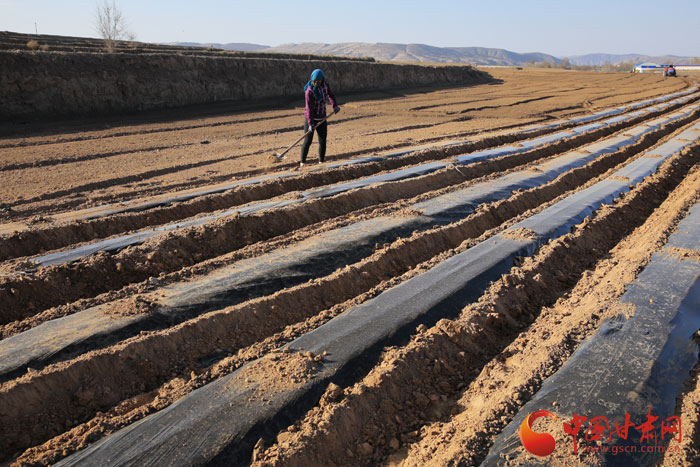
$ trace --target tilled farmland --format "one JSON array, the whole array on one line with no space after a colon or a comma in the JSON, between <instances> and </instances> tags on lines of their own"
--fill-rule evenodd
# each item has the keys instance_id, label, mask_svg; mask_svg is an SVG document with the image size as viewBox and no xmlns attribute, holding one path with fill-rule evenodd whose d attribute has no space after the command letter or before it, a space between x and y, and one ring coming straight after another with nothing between
<instances>
[{"instance_id":1,"label":"tilled farmland","mask_svg":"<svg viewBox=\"0 0 700 467\"><path fill-rule=\"evenodd\" d=\"M271 157L299 137L302 110L291 106L224 104L89 121L14 123L1 126L0 303L0 461L16 465L429 465L611 464L622 459L642 465L694 465L699 462L697 338L700 327L700 88L691 78L505 69L493 71L494 83L454 89L424 89L339 96L343 109L329 126L329 156L324 164L316 164L314 143L307 165L298 168L298 147L280 162ZM536 410L548 410L559 422L540 418L531 428L553 434L557 450L537 458L522 447L517 428ZM587 424L573 437L561 430L576 414L609 419L604 443ZM652 414L658 417L653 453L647 451L638 427ZM619 457L612 426L629 416L634 426Z\"/></svg>"}]
</instances>

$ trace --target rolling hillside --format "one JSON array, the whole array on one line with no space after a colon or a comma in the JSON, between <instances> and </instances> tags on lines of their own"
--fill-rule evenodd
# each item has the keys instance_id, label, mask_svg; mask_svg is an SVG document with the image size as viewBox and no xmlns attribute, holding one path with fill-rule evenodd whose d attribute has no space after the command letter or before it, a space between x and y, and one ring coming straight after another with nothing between
<instances>
[{"instance_id":1,"label":"rolling hillside","mask_svg":"<svg viewBox=\"0 0 700 467\"><path fill-rule=\"evenodd\" d=\"M274 52L281 53L296 53L361 57L372 57L380 61L465 63L483 65L517 66L526 64L531 61L536 62L546 61L555 63L559 63L560 59L550 55L541 53L531 53L521 54L502 49L479 47L438 47L422 44L367 43L359 42L350 42L330 44L322 43L298 43L284 44L272 47L255 44L230 43L224 44L199 44L188 42L176 44L186 46L202 46L220 48L226 50Z\"/></svg>"}]
</instances>

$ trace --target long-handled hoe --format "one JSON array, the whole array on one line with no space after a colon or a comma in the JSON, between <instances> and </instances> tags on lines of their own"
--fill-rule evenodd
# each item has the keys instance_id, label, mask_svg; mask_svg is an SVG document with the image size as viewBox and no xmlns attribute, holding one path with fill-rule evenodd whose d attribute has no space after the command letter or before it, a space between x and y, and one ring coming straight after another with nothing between
<instances>
[{"instance_id":1,"label":"long-handled hoe","mask_svg":"<svg viewBox=\"0 0 700 467\"><path fill-rule=\"evenodd\" d=\"M291 145L281 153L274 153L272 156L275 162L281 161L285 158L285 154L289 151L308 135L317 127L323 123L329 118L337 112L333 111L311 128L298 139Z\"/></svg>"}]
</instances>

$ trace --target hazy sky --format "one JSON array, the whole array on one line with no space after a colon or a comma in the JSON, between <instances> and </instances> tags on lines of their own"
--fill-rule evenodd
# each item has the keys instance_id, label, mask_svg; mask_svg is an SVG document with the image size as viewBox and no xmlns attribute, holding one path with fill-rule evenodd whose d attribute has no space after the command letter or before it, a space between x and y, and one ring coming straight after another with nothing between
<instances>
[{"instance_id":1,"label":"hazy sky","mask_svg":"<svg viewBox=\"0 0 700 467\"><path fill-rule=\"evenodd\" d=\"M116 0L117 6L121 9L137 39L148 42L210 42L217 43L244 42L268 45L305 42L373 42L420 43L443 47L450 46L459 47L476 46L501 48L520 53L541 52L561 57L591 53L636 53L652 55L669 54L687 56L700 56L700 0L435 0L431 2L406 0L285 1L277 0ZM88 37L97 37L93 27L96 0L0 0L0 30L33 33L36 25L39 33Z\"/></svg>"}]
</instances>

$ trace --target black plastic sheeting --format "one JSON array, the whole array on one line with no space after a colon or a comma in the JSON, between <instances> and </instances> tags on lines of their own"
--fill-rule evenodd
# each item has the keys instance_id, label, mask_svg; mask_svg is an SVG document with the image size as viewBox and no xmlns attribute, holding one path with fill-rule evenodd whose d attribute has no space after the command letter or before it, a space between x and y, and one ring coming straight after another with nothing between
<instances>
[{"instance_id":1,"label":"black plastic sheeting","mask_svg":"<svg viewBox=\"0 0 700 467\"><path fill-rule=\"evenodd\" d=\"M313 385L331 377L346 363L380 340L390 336L398 327L411 321L436 306L458 307L466 299L474 299L488 282L487 274L510 267L507 260L514 254L527 254L528 243L504 239L498 244L483 244L472 249L467 257L454 257L424 274L386 292L376 298L337 317L315 331L293 342L289 347L293 349L316 352L328 352L327 359L312 379L289 390L282 388L265 404L252 403L250 395L256 391L257 385L247 383L242 375L245 367L192 393L175 404L125 429L66 459L57 465L155 465L164 460L179 465L196 465L209 460L227 445L244 436L254 425L272 417L288 404L304 395ZM496 252L506 257L495 256Z\"/></svg>"},{"instance_id":2,"label":"black plastic sheeting","mask_svg":"<svg viewBox=\"0 0 700 467\"><path fill-rule=\"evenodd\" d=\"M694 87L687 90L661 97L642 101L626 105L611 109L602 110L587 116L583 116L559 122L554 122L547 125L537 125L521 130L521 132L527 132L558 127L564 124L581 123L590 121L619 114L623 112L648 105L662 102L676 97L680 97L693 92L698 88Z\"/></svg>"},{"instance_id":3,"label":"black plastic sheeting","mask_svg":"<svg viewBox=\"0 0 700 467\"><path fill-rule=\"evenodd\" d=\"M254 288L268 293L329 273L318 264L328 255L346 258L345 265L360 259L373 242L381 243L390 241L405 233L454 222L471 214L479 204L505 199L516 190L533 188L553 180L559 175L633 143L675 116L671 115L660 120L659 124L649 124L633 129L630 136L620 135L588 145L537 165L533 169L510 173L498 178L412 205L411 208L422 213L423 217L407 218L383 217L359 223L323 234L321 240L315 239L252 259L241 261L234 266L221 269L196 282L171 286L165 289L166 297L158 301L163 304L154 314L175 317L180 321L205 312L235 304L254 297L249 291ZM69 316L42 324L23 333L0 342L0 380L31 365L42 366L54 360L59 353L70 347L87 341L86 346L98 339L100 346L110 345L110 341L101 337L121 331L135 324L150 320L145 316L105 318L101 305Z\"/></svg>"},{"instance_id":4,"label":"black plastic sheeting","mask_svg":"<svg viewBox=\"0 0 700 467\"><path fill-rule=\"evenodd\" d=\"M605 322L598 333L584 342L567 363L554 375L547 380L531 401L522 408L498 438L482 466L505 465L507 457L523 452L518 433L519 426L530 413L543 409L570 416L574 413L590 418L604 415L613 427L616 422L623 425L627 413L636 427L646 421L650 407L652 416L659 417L655 424L658 439L650 445L668 446L673 434L662 440L659 432L662 422L675 415L676 402L693 367L698 361L697 344L690 338L700 326L700 263L693 259L679 259L669 248L683 248L700 254L700 204L694 207L664 248L652 256L651 262L629 287L619 303L634 305L634 315L628 319L621 315ZM630 446L625 450L601 459L602 464L652 466L661 463L663 452L645 452L642 448L651 444L640 441L640 431L631 428L627 441L614 435L608 445ZM534 465L548 465L547 459L530 456L529 461ZM583 433L588 425L584 424Z\"/></svg>"},{"instance_id":5,"label":"black plastic sheeting","mask_svg":"<svg viewBox=\"0 0 700 467\"><path fill-rule=\"evenodd\" d=\"M138 200L112 204L91 208L71 214L70 220L88 220L128 212L137 212L158 207L168 206L174 203L187 201L202 196L224 192L242 186L263 182L269 180L287 178L299 175L294 172L282 172L269 175L221 184L202 189L187 190L176 194L158 195L144 201ZM697 86L683 91L611 109L600 111L588 116L554 122L547 125L535 125L513 133L518 134L559 127L572 124L580 123L622 113L631 109L665 101L690 94L696 91ZM316 170L381 161L388 158L397 157L426 149L445 147L453 145L463 144L467 141L459 141L433 145L427 145L386 153L379 156L365 156L346 161L326 164L322 167L311 169ZM11 233L16 230L15 223L0 225L0 234ZM636 115L630 114L630 118L646 113L637 111ZM587 131L600 127L587 125L589 129L580 131Z\"/></svg>"},{"instance_id":6,"label":"black plastic sheeting","mask_svg":"<svg viewBox=\"0 0 700 467\"><path fill-rule=\"evenodd\" d=\"M278 388L263 404L251 396L259 386L254 382L245 381L245 366L229 375L198 389L171 406L128 427L63 460L58 465L155 465L165 461L179 465L193 465L205 463L244 438L248 431L271 419L286 407L302 398L313 388L326 382L350 362L360 357L370 349L394 335L398 330L426 315L445 315L460 309L480 295L489 282L510 270L516 258L533 254L538 246L567 232L597 208L630 188L619 181L606 179L590 188L575 194L524 221L417 276L342 314L320 327L288 344L289 349L301 352L327 353L325 361L310 379L285 388ZM538 235L530 240L515 240L509 237L508 232L522 227L532 230ZM642 158L631 162L627 167L646 161ZM674 153L669 153L659 159L666 159ZM662 153L658 147L653 154Z\"/></svg>"},{"instance_id":7,"label":"black plastic sheeting","mask_svg":"<svg viewBox=\"0 0 700 467\"><path fill-rule=\"evenodd\" d=\"M178 202L184 202L199 197L223 192L243 186L259 183L269 180L293 177L294 173L282 173L241 180L219 185L205 189L190 190L169 196L165 195L158 196L153 199L139 203L121 203L104 206L104 212L96 212L81 219L87 220L128 212L137 212L159 207L168 206Z\"/></svg>"},{"instance_id":8,"label":"black plastic sheeting","mask_svg":"<svg viewBox=\"0 0 700 467\"><path fill-rule=\"evenodd\" d=\"M331 231L289 247L253 258L240 261L231 266L219 269L197 281L180 283L160 289L165 296L158 299L161 306L150 315L128 316L105 316L102 305L58 319L50 321L0 342L0 380L6 375L12 376L16 370L22 370L29 366L42 366L54 360L65 349L90 340L101 346L110 344L104 336L123 330L137 323L153 320L153 315L167 315L180 321L195 315L232 305L251 298L250 291L261 290L269 293L333 272L323 268L329 257L333 258L332 269L357 261L371 254L374 243L385 243L437 225L450 223L469 215L479 204L505 198L514 190L534 186L554 178L565 168L555 167L544 173L511 174L493 183L485 183L413 205L414 209L424 212L422 216L404 217L384 216L357 223ZM594 155L579 155L581 165Z\"/></svg>"},{"instance_id":9,"label":"black plastic sheeting","mask_svg":"<svg viewBox=\"0 0 700 467\"><path fill-rule=\"evenodd\" d=\"M146 229L130 234L92 243L79 247L36 257L31 260L36 266L47 266L67 263L101 251L115 252L130 246L137 245L148 239L168 231L201 225L237 212L241 215L247 215L269 209L278 208L301 203L309 199L328 197L353 189L364 187L374 184L401 180L425 175L445 168L454 163L463 165L498 157L527 151L574 135L578 129L574 129L521 142L518 146L506 146L474 152L445 162L433 162L360 179L302 192L300 198L292 200L269 201L254 203L245 206L158 227ZM688 115L700 106L694 104L686 109L655 120L653 124L646 124L650 127L656 128ZM690 99L686 97L660 106L667 106ZM627 115L618 117L625 120L633 117ZM645 113L654 111L655 107L645 109Z\"/></svg>"},{"instance_id":10,"label":"black plastic sheeting","mask_svg":"<svg viewBox=\"0 0 700 467\"><path fill-rule=\"evenodd\" d=\"M299 200L278 200L253 204L228 210L175 223L168 224L155 228L138 231L134 233L89 244L37 257L31 260L39 266L47 266L68 263L101 251L116 252L127 247L142 243L148 239L166 232L194 226L199 226L220 218L232 215L237 212L241 215L249 215L263 210L283 207L300 202Z\"/></svg>"},{"instance_id":11,"label":"black plastic sheeting","mask_svg":"<svg viewBox=\"0 0 700 467\"><path fill-rule=\"evenodd\" d=\"M132 327L130 335L137 333L150 322L171 325L212 310L226 307L277 290L296 285L312 278L329 274L338 267L357 261L372 254L375 243L390 242L401 236L432 225L428 217L390 217L386 216L353 224L257 257L238 261L233 265L218 269L198 281L177 283L159 289L158 308L150 313L132 316L109 316L104 313L105 305L99 305L65 317L49 321L24 332L0 341L0 381L29 366L40 367L65 356L60 353L80 344L91 348L102 347L113 343L106 337ZM129 337L119 334L116 339ZM132 326L141 322L142 328Z\"/></svg>"}]
</instances>

